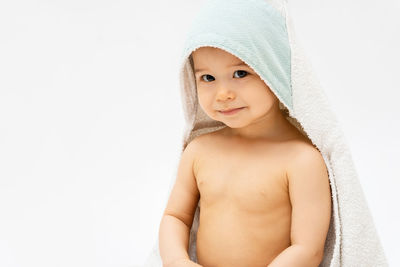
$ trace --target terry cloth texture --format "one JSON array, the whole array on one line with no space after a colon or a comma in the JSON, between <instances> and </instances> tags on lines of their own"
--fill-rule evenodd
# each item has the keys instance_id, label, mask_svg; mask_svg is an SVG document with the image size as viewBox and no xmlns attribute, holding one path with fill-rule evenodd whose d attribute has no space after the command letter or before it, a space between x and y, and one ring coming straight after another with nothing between
<instances>
[{"instance_id":1,"label":"terry cloth texture","mask_svg":"<svg viewBox=\"0 0 400 267\"><path fill-rule=\"evenodd\" d=\"M262 79L279 99L280 108L286 112L288 120L319 149L327 166L332 194L332 204L331 219L324 250L324 258L319 267L334 266L358 267L365 266L388 266L375 226L353 163L349 148L336 118L330 107L326 94L322 89L300 45L296 40L294 29L286 1L274 0L210 0L204 4L193 21L187 36L182 55L180 73L182 104L186 123L182 141L182 151L191 140L199 135L220 129L226 125L221 122L211 119L203 112L197 100L196 87L190 54L199 47L210 46L222 49L236 56L249 65ZM200 208L198 204L190 231L189 252L190 259L197 262L196 247L196 236L199 223L199 214ZM157 240L145 263L146 267L162 266ZM169 191L170 194L174 180L171 180Z\"/></svg>"}]
</instances>

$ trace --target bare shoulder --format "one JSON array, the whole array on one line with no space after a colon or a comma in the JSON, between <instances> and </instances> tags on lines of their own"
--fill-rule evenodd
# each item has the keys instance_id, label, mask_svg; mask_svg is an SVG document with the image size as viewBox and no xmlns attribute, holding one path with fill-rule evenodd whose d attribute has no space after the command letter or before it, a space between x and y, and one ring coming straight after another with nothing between
<instances>
[{"instance_id":1,"label":"bare shoulder","mask_svg":"<svg viewBox=\"0 0 400 267\"><path fill-rule=\"evenodd\" d=\"M306 191L308 186L308 190L318 190L321 188L329 188L329 176L325 161L320 151L315 145L308 141L295 141L291 146L291 152L287 161L286 176L289 187L292 187L292 193L301 188Z\"/></svg>"},{"instance_id":2,"label":"bare shoulder","mask_svg":"<svg viewBox=\"0 0 400 267\"><path fill-rule=\"evenodd\" d=\"M211 141L215 138L213 134L211 133L207 133L197 136L191 140L185 149L185 153L190 153L192 158L193 158L193 171L195 175L195 179L197 180L197 175L202 156L202 155L208 151L207 147L210 147Z\"/></svg>"},{"instance_id":3,"label":"bare shoulder","mask_svg":"<svg viewBox=\"0 0 400 267\"><path fill-rule=\"evenodd\" d=\"M213 137L212 133L207 133L194 137L189 143L186 149L188 148L194 152L200 153L201 149L209 143Z\"/></svg>"},{"instance_id":4,"label":"bare shoulder","mask_svg":"<svg viewBox=\"0 0 400 267\"><path fill-rule=\"evenodd\" d=\"M220 130L216 130L218 131L214 131L206 133L199 135L192 139L192 140L190 143L198 149L204 148L205 147L213 143L219 136L220 138L220 133L219 135Z\"/></svg>"},{"instance_id":5,"label":"bare shoulder","mask_svg":"<svg viewBox=\"0 0 400 267\"><path fill-rule=\"evenodd\" d=\"M290 159L291 165L294 169L301 167L308 167L317 166L321 167L326 166L322 155L318 148L308 140L301 139L295 141L291 143L290 147L292 152L290 155Z\"/></svg>"}]
</instances>

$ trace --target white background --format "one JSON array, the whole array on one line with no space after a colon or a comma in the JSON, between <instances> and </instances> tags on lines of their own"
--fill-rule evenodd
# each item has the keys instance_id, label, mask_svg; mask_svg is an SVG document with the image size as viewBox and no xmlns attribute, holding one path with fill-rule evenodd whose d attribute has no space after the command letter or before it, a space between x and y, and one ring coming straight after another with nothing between
<instances>
[{"instance_id":1,"label":"white background","mask_svg":"<svg viewBox=\"0 0 400 267\"><path fill-rule=\"evenodd\" d=\"M45 266L136 266L143 262L157 238L159 224L167 196L167 191L177 164L184 123L180 100L178 74L179 60L187 27L203 1L186 0L156 1L76 1L2 1L0 5L0 266ZM399 1L357 0L351 1L289 0L298 40L302 43L340 121L351 149L358 173L380 237L391 266L400 266L399 195L399 152L400 147L399 106L400 89L395 77L399 77L400 47Z\"/></svg>"}]
</instances>

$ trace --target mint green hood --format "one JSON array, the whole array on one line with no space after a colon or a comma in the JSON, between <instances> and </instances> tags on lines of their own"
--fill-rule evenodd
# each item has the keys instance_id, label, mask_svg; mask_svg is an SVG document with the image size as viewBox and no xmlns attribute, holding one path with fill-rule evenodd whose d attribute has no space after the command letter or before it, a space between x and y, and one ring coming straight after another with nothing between
<instances>
[{"instance_id":1,"label":"mint green hood","mask_svg":"<svg viewBox=\"0 0 400 267\"><path fill-rule=\"evenodd\" d=\"M267 84L284 104L291 109L292 107L290 59L291 54L286 26L286 20L275 8L265 1L241 0L218 0L216 1L208 1L198 13L193 22L187 36L182 56L184 58L188 57L196 48L203 46L211 46L223 49L235 55L249 65Z\"/></svg>"}]
</instances>

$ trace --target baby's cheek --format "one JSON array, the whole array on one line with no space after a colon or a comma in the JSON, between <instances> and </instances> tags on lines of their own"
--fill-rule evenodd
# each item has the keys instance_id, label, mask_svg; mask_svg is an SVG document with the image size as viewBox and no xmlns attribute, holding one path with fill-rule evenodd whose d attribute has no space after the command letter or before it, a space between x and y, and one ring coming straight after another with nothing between
<instances>
[{"instance_id":1,"label":"baby's cheek","mask_svg":"<svg viewBox=\"0 0 400 267\"><path fill-rule=\"evenodd\" d=\"M199 104L204 113L205 113L210 117L214 119L217 115L215 110L213 109L212 102L209 97L203 96L199 96L198 100L199 102Z\"/></svg>"}]
</instances>

